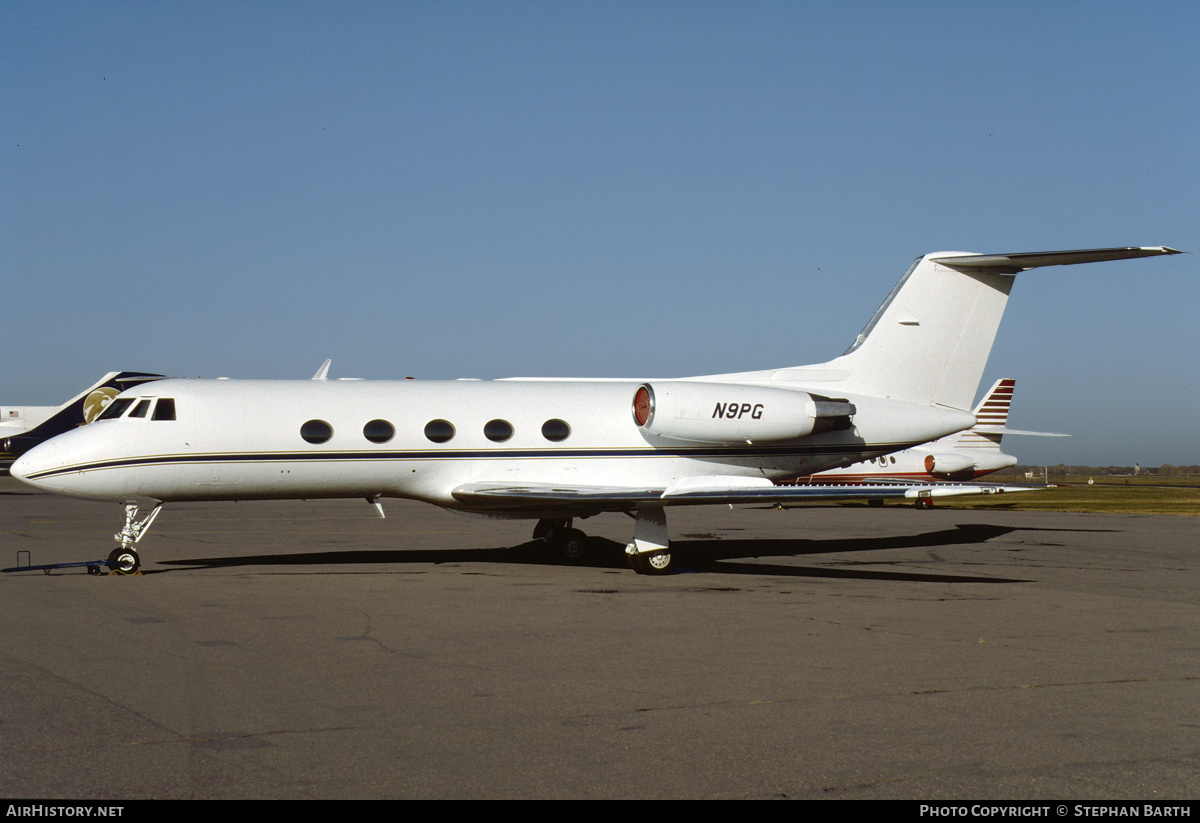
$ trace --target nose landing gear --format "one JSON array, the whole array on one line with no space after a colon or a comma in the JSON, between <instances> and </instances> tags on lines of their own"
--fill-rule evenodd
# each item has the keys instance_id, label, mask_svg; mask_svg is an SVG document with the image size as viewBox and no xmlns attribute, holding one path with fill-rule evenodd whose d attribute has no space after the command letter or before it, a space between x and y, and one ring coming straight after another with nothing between
<instances>
[{"instance_id":1,"label":"nose landing gear","mask_svg":"<svg viewBox=\"0 0 1200 823\"><path fill-rule=\"evenodd\" d=\"M139 571L141 564L140 557L134 546L146 533L162 508L162 503L156 504L152 510L139 520L139 503L126 503L125 508L125 523L120 532L113 536L121 545L110 553L107 560L109 566L117 575L132 575Z\"/></svg>"}]
</instances>

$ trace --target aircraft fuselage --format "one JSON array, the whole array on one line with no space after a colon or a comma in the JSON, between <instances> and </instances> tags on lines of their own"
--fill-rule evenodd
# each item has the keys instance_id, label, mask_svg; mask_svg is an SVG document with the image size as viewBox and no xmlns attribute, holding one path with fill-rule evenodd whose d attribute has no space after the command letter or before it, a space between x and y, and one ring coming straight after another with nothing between
<instances>
[{"instance_id":1,"label":"aircraft fuselage","mask_svg":"<svg viewBox=\"0 0 1200 823\"><path fill-rule=\"evenodd\" d=\"M93 499L178 501L289 498L410 497L449 507L462 507L450 492L471 482L562 484L572 486L627 486L633 476L643 485L663 487L683 478L711 475L781 479L854 462L921 443L970 426L975 418L964 412L867 397L847 398L857 409L853 428L770 442L694 442L646 435L630 410L641 381L527 380L469 381L165 380L128 392L121 397L174 400L175 420L155 420L153 413L99 421L43 444L18 467L23 477L46 490ZM712 403L698 408L697 416L728 415L729 402L715 386ZM771 402L745 415L745 426L771 419Z\"/></svg>"}]
</instances>

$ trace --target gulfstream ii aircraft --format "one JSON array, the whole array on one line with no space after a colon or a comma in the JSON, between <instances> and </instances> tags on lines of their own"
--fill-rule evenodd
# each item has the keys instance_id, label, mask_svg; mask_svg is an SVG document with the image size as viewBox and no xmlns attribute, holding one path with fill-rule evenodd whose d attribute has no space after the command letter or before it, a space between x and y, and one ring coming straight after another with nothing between
<instances>
[{"instance_id":1,"label":"gulfstream ii aircraft","mask_svg":"<svg viewBox=\"0 0 1200 823\"><path fill-rule=\"evenodd\" d=\"M122 392L94 423L53 438L19 457L11 474L43 490L125 504L126 517L109 564L129 574L141 564L135 547L166 502L209 500L364 498L382 512L382 498L410 498L465 512L539 520L533 533L572 556L582 552L587 539L571 522L605 512L628 512L636 522L625 554L640 573L664 573L672 568L666 512L671 506L988 493L1003 487L961 486L777 486L775 481L853 464L953 434L976 425L971 406L1016 274L1031 268L1175 254L1167 247L1122 248L1014 254L934 253L917 258L846 353L817 365L677 379L509 379L489 381L330 381L326 363L312 381L162 380Z\"/></svg>"}]
</instances>

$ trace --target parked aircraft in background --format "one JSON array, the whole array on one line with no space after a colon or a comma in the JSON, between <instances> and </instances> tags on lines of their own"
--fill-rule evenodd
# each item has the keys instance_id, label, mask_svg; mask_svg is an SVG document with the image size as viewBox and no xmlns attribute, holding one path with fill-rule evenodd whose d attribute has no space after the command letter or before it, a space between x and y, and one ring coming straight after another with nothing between
<instances>
[{"instance_id":1,"label":"parked aircraft in background","mask_svg":"<svg viewBox=\"0 0 1200 823\"><path fill-rule=\"evenodd\" d=\"M923 482L969 481L1017 464L1017 458L1000 450L1002 437L1006 434L1063 437L1069 435L1015 430L1006 427L1015 385L1015 379L1005 378L997 381L972 412L978 422L969 429L907 450L788 481L793 484ZM929 499L920 497L916 502L922 506Z\"/></svg>"},{"instance_id":2,"label":"parked aircraft in background","mask_svg":"<svg viewBox=\"0 0 1200 823\"><path fill-rule=\"evenodd\" d=\"M1037 267L1176 254L1174 248L1128 248L990 255L943 251L916 259L847 352L823 364L680 379L510 379L486 381L329 381L324 372L306 381L164 380L123 392L93 424L58 436L20 457L11 473L42 490L124 503L127 517L110 562L131 573L141 562L134 547L166 502L206 500L365 498L382 513L382 497L412 498L451 509L539 521L533 533L572 556L582 551L587 539L571 522L605 512L626 512L636 519L626 554L637 571L662 574L673 567L665 509L678 505L934 496L1002 490L983 486L778 486L775 482L893 453L970 428L978 422L970 409L1016 273Z\"/></svg>"},{"instance_id":3,"label":"parked aircraft in background","mask_svg":"<svg viewBox=\"0 0 1200 823\"><path fill-rule=\"evenodd\" d=\"M8 470L15 458L49 438L90 422L98 416L121 391L149 381L161 379L165 376L135 372L107 373L100 381L61 406L0 406L0 470Z\"/></svg>"}]
</instances>

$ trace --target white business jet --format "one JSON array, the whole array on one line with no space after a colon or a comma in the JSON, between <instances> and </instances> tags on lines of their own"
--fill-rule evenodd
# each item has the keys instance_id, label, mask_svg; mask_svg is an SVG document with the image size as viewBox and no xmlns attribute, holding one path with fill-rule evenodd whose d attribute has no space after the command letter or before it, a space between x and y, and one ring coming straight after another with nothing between
<instances>
[{"instance_id":1,"label":"white business jet","mask_svg":"<svg viewBox=\"0 0 1200 823\"><path fill-rule=\"evenodd\" d=\"M977 423L969 429L910 449L789 481L802 484L829 483L863 484L868 483L969 481L1017 464L1017 458L1000 450L1003 435L1018 435L1064 437L1069 435L1054 433L1025 431L1007 428L1007 423L1016 381L1010 377L997 380L973 411ZM929 498L919 498L915 501L918 506L929 504ZM883 504L883 499L873 498L870 503Z\"/></svg>"},{"instance_id":2,"label":"white business jet","mask_svg":"<svg viewBox=\"0 0 1200 823\"><path fill-rule=\"evenodd\" d=\"M43 490L125 504L126 517L109 563L128 574L140 567L136 545L166 502L208 500L364 498L382 514L382 498L410 498L465 512L539 520L533 534L572 557L583 552L587 538L571 522L605 512L625 512L636 520L626 551L632 567L643 573L665 573L673 568L665 509L677 505L921 497L996 492L1004 486L779 486L773 481L809 474L913 447L976 425L970 409L1016 273L1037 267L1176 254L1166 246L989 255L945 251L917 258L849 349L833 361L817 365L679 379L624 380L512 379L489 381L330 381L325 364L312 381L164 380L121 393L95 423L53 438L18 458L11 474Z\"/></svg>"}]
</instances>

